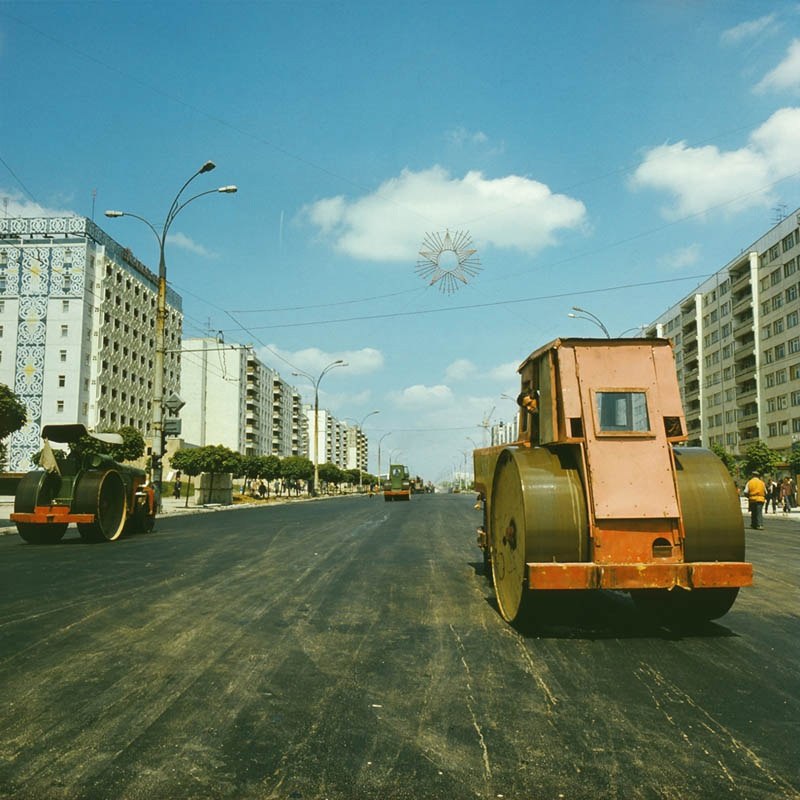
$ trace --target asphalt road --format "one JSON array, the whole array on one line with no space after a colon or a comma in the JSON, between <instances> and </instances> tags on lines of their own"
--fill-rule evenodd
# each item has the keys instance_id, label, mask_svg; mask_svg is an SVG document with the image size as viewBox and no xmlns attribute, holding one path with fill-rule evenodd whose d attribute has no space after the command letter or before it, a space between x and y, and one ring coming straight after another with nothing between
<instances>
[{"instance_id":1,"label":"asphalt road","mask_svg":"<svg viewBox=\"0 0 800 800\"><path fill-rule=\"evenodd\" d=\"M406 799L519 798L800 798L800 635L798 581L800 523L767 517L765 531L747 533L757 579L721 621L688 634L643 623L624 594L599 593L551 611L552 624L520 632L502 622L480 570L471 495L435 495L395 504L362 497L163 519L154 533L101 545L84 545L72 532L56 547L27 546L15 535L0 538L0 797L109 799L252 798Z\"/></svg>"}]
</instances>

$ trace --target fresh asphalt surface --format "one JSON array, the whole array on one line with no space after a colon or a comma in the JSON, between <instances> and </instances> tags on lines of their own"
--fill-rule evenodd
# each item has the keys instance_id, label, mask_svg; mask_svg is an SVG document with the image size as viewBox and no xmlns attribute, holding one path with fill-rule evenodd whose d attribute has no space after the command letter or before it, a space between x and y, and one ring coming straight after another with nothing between
<instances>
[{"instance_id":1,"label":"fresh asphalt surface","mask_svg":"<svg viewBox=\"0 0 800 800\"><path fill-rule=\"evenodd\" d=\"M549 624L519 632L500 618L481 570L473 533L479 521L472 495L433 495L399 504L360 497L160 519L155 532L101 545L83 545L72 528L58 546L28 546L16 535L0 536L0 797L108 799L253 798L443 798L800 798L800 636L798 582L800 521L767 515L765 531L748 531L748 557L755 564L756 586L743 592L726 618L691 632L654 627L638 617L626 595L599 592L548 613Z\"/></svg>"}]
</instances>

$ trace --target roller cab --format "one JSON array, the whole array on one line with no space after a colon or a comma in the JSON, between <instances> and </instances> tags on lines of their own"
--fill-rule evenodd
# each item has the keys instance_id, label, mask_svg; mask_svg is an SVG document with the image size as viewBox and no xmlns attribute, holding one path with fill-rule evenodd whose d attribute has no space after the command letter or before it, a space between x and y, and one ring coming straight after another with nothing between
<instances>
[{"instance_id":1,"label":"roller cab","mask_svg":"<svg viewBox=\"0 0 800 800\"><path fill-rule=\"evenodd\" d=\"M687 439L671 344L664 339L559 339L534 352L519 366L521 381L518 443L474 451L476 484L483 500L484 520L477 534L503 617L515 621L531 592L554 590L619 589L629 591L638 605L650 612L711 619L727 613L740 587L752 585L752 565L744 561L744 527L735 486L720 460L707 450L680 446Z\"/></svg>"},{"instance_id":2,"label":"roller cab","mask_svg":"<svg viewBox=\"0 0 800 800\"><path fill-rule=\"evenodd\" d=\"M395 464L390 464L387 478L384 482L383 487L383 492L385 501L406 501L410 500L411 490L411 482L409 470L405 465Z\"/></svg>"}]
</instances>

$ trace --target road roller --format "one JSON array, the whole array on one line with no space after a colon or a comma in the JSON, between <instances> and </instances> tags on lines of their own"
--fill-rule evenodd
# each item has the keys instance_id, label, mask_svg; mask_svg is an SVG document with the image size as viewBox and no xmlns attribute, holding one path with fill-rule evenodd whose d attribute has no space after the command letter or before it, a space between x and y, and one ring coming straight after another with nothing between
<instances>
[{"instance_id":1,"label":"road roller","mask_svg":"<svg viewBox=\"0 0 800 800\"><path fill-rule=\"evenodd\" d=\"M79 442L86 436L106 444L122 444L122 435L114 433L89 433L83 424L44 425L42 436L44 444L40 458L40 468L26 473L20 481L15 495L14 510L10 517L23 540L32 544L54 544L61 540L69 524L75 523L83 540L89 542L115 541L125 532L150 532L154 525L156 510L153 488L146 484L145 470L117 463L110 456L95 452L95 447L81 449ZM50 442L65 443L71 447L66 455L50 447Z\"/></svg>"},{"instance_id":2,"label":"road roller","mask_svg":"<svg viewBox=\"0 0 800 800\"><path fill-rule=\"evenodd\" d=\"M556 590L619 590L629 592L637 607L666 621L699 622L720 618L732 607L740 587L752 585L752 565L745 561L744 526L736 487L722 462L708 449L683 446L688 439L671 342L666 339L563 339L556 339L535 351L520 364L519 435L513 444L476 449L472 455L483 518L477 537L502 617L512 623L535 614L535 598Z\"/></svg>"},{"instance_id":3,"label":"road roller","mask_svg":"<svg viewBox=\"0 0 800 800\"><path fill-rule=\"evenodd\" d=\"M397 500L406 501L410 500L411 490L411 483L409 470L405 465L395 464L390 464L387 478L383 484L383 492L385 501L393 501Z\"/></svg>"}]
</instances>

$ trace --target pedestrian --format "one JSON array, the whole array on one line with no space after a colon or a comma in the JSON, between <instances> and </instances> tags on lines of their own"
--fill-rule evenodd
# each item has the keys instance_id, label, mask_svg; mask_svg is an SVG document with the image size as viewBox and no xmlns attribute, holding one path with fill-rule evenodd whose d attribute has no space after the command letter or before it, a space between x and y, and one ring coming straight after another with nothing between
<instances>
[{"instance_id":1,"label":"pedestrian","mask_svg":"<svg viewBox=\"0 0 800 800\"><path fill-rule=\"evenodd\" d=\"M180 499L181 493L181 471L177 471L175 477L173 485L173 499Z\"/></svg>"},{"instance_id":2,"label":"pedestrian","mask_svg":"<svg viewBox=\"0 0 800 800\"><path fill-rule=\"evenodd\" d=\"M760 476L759 472L753 471L750 479L744 487L744 493L748 499L751 516L751 528L757 530L763 530L763 510L766 500L766 487Z\"/></svg>"},{"instance_id":3,"label":"pedestrian","mask_svg":"<svg viewBox=\"0 0 800 800\"><path fill-rule=\"evenodd\" d=\"M785 477L781 483L780 488L780 500L783 513L785 514L789 513L791 509L792 493L792 486L789 478Z\"/></svg>"},{"instance_id":4,"label":"pedestrian","mask_svg":"<svg viewBox=\"0 0 800 800\"><path fill-rule=\"evenodd\" d=\"M777 514L777 508L780 490L779 484L773 478L769 478L766 485L767 491L765 507L765 513L768 513L770 504L772 505L772 512Z\"/></svg>"},{"instance_id":5,"label":"pedestrian","mask_svg":"<svg viewBox=\"0 0 800 800\"><path fill-rule=\"evenodd\" d=\"M267 492L267 488L263 480L259 482L258 488L258 492L260 499L264 499Z\"/></svg>"}]
</instances>

